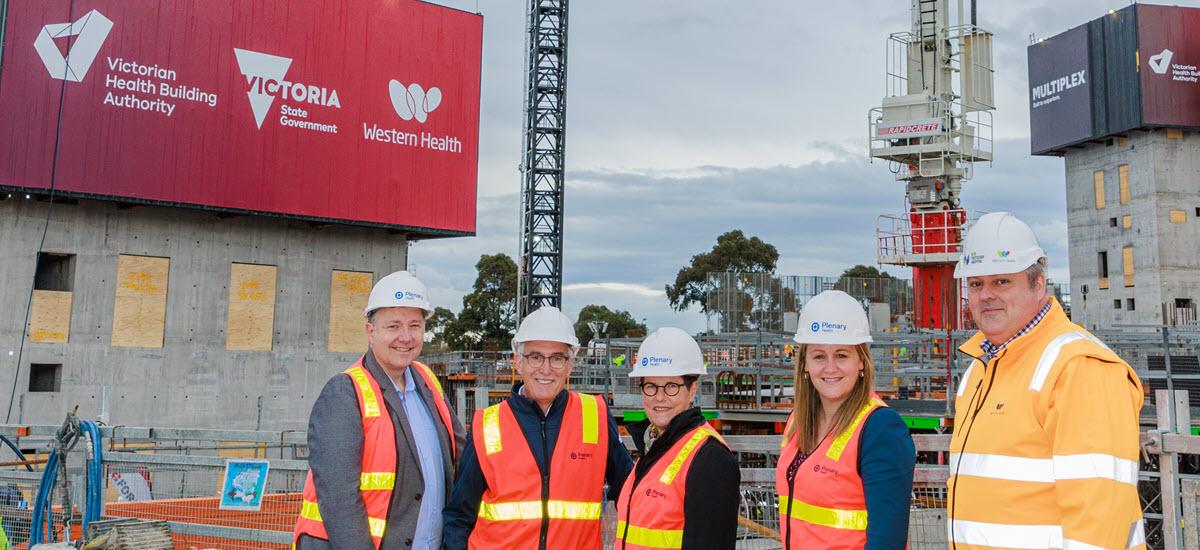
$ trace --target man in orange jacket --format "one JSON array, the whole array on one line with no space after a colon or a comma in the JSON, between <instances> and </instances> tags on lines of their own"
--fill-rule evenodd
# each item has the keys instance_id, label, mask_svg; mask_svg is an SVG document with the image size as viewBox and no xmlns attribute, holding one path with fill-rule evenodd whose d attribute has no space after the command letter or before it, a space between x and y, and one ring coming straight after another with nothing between
<instances>
[{"instance_id":1,"label":"man in orange jacket","mask_svg":"<svg viewBox=\"0 0 1200 550\"><path fill-rule=\"evenodd\" d=\"M957 387L948 487L948 531L951 549L1030 548L1145 548L1144 528L1138 495L1139 417L1144 395L1139 379L1129 365L1089 332L1069 320L1055 298L1047 296L1046 258L1031 229L1010 213L1001 212L983 215L965 237L955 276L966 280L969 309L979 332L958 349L974 359Z\"/></svg>"}]
</instances>

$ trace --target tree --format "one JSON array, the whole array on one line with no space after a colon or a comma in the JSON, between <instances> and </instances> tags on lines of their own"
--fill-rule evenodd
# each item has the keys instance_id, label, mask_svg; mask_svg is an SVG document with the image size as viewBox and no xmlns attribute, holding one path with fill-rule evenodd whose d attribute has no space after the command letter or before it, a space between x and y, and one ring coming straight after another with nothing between
<instances>
[{"instance_id":1,"label":"tree","mask_svg":"<svg viewBox=\"0 0 1200 550\"><path fill-rule=\"evenodd\" d=\"M492 255L483 255L476 264L477 275L472 292L463 297L463 307L458 316L448 323L443 331L443 336L452 349L504 349L508 347L516 327L517 271L515 262L506 254L499 253Z\"/></svg>"},{"instance_id":2,"label":"tree","mask_svg":"<svg viewBox=\"0 0 1200 550\"><path fill-rule=\"evenodd\" d=\"M647 329L645 325L637 322L635 318L627 311L621 310L612 310L602 305L589 305L581 309L575 328L576 334L582 346L586 347L593 337L593 332L589 326L590 321L608 322L605 334L610 338L633 337L645 335Z\"/></svg>"},{"instance_id":3,"label":"tree","mask_svg":"<svg viewBox=\"0 0 1200 550\"><path fill-rule=\"evenodd\" d=\"M742 230L733 230L720 236L711 251L695 255L691 258L691 264L680 269L674 284L664 287L671 306L678 311L683 311L693 304L699 304L703 313L709 313L708 295L715 285L709 280L708 273L721 272L758 272L773 273L780 255L776 247L756 237L746 238Z\"/></svg>"},{"instance_id":4,"label":"tree","mask_svg":"<svg viewBox=\"0 0 1200 550\"><path fill-rule=\"evenodd\" d=\"M864 300L868 302L885 303L889 304L894 314L903 314L912 309L912 288L908 281L896 278L888 273L880 271L876 267L859 264L845 270L839 278L835 288L844 291L859 300Z\"/></svg>"},{"instance_id":5,"label":"tree","mask_svg":"<svg viewBox=\"0 0 1200 550\"><path fill-rule=\"evenodd\" d=\"M438 306L426 321L426 334L429 339L429 343L435 348L444 349L448 348L445 336L445 331L448 326L455 321L455 316L453 312L447 308Z\"/></svg>"}]
</instances>

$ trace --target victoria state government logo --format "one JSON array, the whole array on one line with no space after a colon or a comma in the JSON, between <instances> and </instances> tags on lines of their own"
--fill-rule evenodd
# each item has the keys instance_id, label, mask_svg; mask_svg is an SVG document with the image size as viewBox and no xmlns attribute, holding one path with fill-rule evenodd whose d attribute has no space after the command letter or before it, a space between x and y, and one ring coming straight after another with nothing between
<instances>
[{"instance_id":1,"label":"victoria state government logo","mask_svg":"<svg viewBox=\"0 0 1200 550\"><path fill-rule=\"evenodd\" d=\"M340 100L336 89L285 80L293 59L255 51L233 48L240 70L247 80L247 96L258 128L261 128L276 99L284 101L280 108L279 125L320 132L338 133L337 124L322 124L310 120L309 109L313 106L341 109Z\"/></svg>"}]
</instances>

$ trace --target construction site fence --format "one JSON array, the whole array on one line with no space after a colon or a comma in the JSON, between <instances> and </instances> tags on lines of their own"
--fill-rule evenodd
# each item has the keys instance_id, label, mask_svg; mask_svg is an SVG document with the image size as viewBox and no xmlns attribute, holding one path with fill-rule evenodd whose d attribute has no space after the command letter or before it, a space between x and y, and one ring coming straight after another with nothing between
<instances>
[{"instance_id":1,"label":"construction site fence","mask_svg":"<svg viewBox=\"0 0 1200 550\"><path fill-rule=\"evenodd\" d=\"M105 516L167 521L177 548L282 549L289 548L307 469L306 433L302 432L275 432L107 427L103 428ZM1187 391L1175 390L1173 401L1165 389L1155 393L1156 426L1142 433L1143 458L1140 463L1139 492L1146 520L1148 546L1155 549L1198 548L1197 533L1200 522L1200 436L1188 435L1192 412ZM779 436L731 435L725 438L742 466L739 539L738 548L780 548L778 541L765 533L780 531L774 465L780 453ZM909 546L914 549L946 548L946 484L950 434L917 434L913 436L918 455L910 508ZM23 549L29 540L30 506L39 482L43 453L26 454L34 472L14 464L0 471L0 520L14 548ZM270 466L261 507L258 511L223 510L219 505L227 460L242 458L265 460ZM69 452L64 467L70 488L55 494L54 516L58 539L79 537L78 521L63 529L65 502L83 503L84 444ZM23 448L46 449L57 427L0 425L0 432ZM604 511L604 539L610 543L615 534L615 510L609 502ZM80 509L72 505L73 517L78 517Z\"/></svg>"}]
</instances>

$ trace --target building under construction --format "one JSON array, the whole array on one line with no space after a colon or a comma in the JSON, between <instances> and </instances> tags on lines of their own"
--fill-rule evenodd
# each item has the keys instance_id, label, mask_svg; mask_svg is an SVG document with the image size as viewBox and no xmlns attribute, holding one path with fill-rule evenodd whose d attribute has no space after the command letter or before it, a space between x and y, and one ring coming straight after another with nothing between
<instances>
[{"instance_id":1,"label":"building under construction","mask_svg":"<svg viewBox=\"0 0 1200 550\"><path fill-rule=\"evenodd\" d=\"M1195 322L1200 292L1200 83L1200 8L1134 4L1035 43L1028 47L1032 154L1062 156L1065 166L1071 290L1076 299L1071 317L1091 330Z\"/></svg>"}]
</instances>

